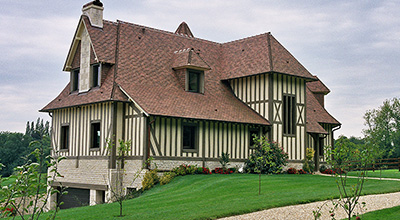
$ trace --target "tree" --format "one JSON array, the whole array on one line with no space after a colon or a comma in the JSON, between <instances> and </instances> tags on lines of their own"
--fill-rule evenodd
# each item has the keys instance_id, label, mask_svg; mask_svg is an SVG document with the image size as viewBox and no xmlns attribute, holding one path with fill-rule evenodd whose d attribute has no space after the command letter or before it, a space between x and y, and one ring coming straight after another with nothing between
<instances>
[{"instance_id":1,"label":"tree","mask_svg":"<svg viewBox=\"0 0 400 220\"><path fill-rule=\"evenodd\" d=\"M384 101L382 106L376 109L369 110L365 113L364 117L367 128L363 130L367 142L377 148L381 149L382 154L380 156L383 158L396 158L400 157L400 98L392 98Z\"/></svg>"},{"instance_id":2,"label":"tree","mask_svg":"<svg viewBox=\"0 0 400 220\"><path fill-rule=\"evenodd\" d=\"M367 144L363 145L357 145L353 143L347 138L341 135L333 148L328 146L326 150L326 162L332 167L335 172L335 179L338 189L340 197L337 201L333 201L334 206L343 208L346 213L349 220L354 214L355 208L360 205L359 198L362 193L368 164L373 163L376 158L376 147ZM347 172L351 170L355 170L357 174L356 184L347 184Z\"/></svg>"},{"instance_id":3,"label":"tree","mask_svg":"<svg viewBox=\"0 0 400 220\"><path fill-rule=\"evenodd\" d=\"M281 173L283 166L287 164L288 156L283 150L283 149L279 147L277 143L273 142L269 142L265 136L254 136L253 140L255 144L254 146L255 148L254 152L250 155L249 159L245 161L245 171L252 173L257 173L259 176L259 196L261 193L261 174L270 174Z\"/></svg>"},{"instance_id":4,"label":"tree","mask_svg":"<svg viewBox=\"0 0 400 220\"><path fill-rule=\"evenodd\" d=\"M64 159L64 157L53 158L53 157L44 158L44 148L40 141L32 141L29 146L34 150L25 157L24 164L15 168L14 174L9 177L9 180L15 180L6 186L3 186L0 192L0 218L19 215L21 219L39 219L40 215L45 211L44 207L46 206L49 196L61 192L57 190L47 186L52 184L56 177L61 176L57 169L60 161ZM48 176L42 172L43 167L50 168L52 175ZM54 219L58 210L58 208L50 217ZM34 162L30 159L33 155L37 162ZM3 181L0 175L0 183ZM0 163L0 170L3 165Z\"/></svg>"},{"instance_id":5,"label":"tree","mask_svg":"<svg viewBox=\"0 0 400 220\"><path fill-rule=\"evenodd\" d=\"M119 140L119 145L116 150L117 154L116 161L116 171L115 175L109 176L109 182L111 194L111 200L119 203L119 217L123 217L123 202L132 196L127 191L125 186L124 188L124 176L126 175L126 171L124 167L126 163L126 158L128 155L131 148L131 141ZM112 140L108 140L108 147L110 153L114 147L114 144ZM138 178L142 170L139 170L132 179L132 183Z\"/></svg>"}]
</instances>

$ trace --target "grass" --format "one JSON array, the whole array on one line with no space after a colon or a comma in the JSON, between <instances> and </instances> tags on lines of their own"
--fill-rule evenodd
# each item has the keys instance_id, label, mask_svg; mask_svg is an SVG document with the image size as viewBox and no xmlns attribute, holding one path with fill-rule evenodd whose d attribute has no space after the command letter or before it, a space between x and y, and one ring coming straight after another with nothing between
<instances>
[{"instance_id":1,"label":"grass","mask_svg":"<svg viewBox=\"0 0 400 220\"><path fill-rule=\"evenodd\" d=\"M370 171L368 171L366 176L368 177L372 177L381 178L379 177L385 178L389 178L400 179L400 171L397 169L391 169L387 170L382 170L382 174L380 170ZM347 174L350 176L357 176L357 171L352 171Z\"/></svg>"},{"instance_id":2,"label":"grass","mask_svg":"<svg viewBox=\"0 0 400 220\"><path fill-rule=\"evenodd\" d=\"M336 185L333 177L310 175L262 175L262 194L258 197L258 175L244 174L234 174L230 175L194 175L174 178L168 185L158 186L144 193L141 197L124 202L124 218L115 217L120 213L118 203L106 204L61 210L57 215L57 219L209 219L246 213L270 208L311 202L333 198L338 196ZM374 194L400 191L400 182L390 181L368 180L365 185L364 194ZM355 179L349 179L349 184L354 183Z\"/></svg>"},{"instance_id":3,"label":"grass","mask_svg":"<svg viewBox=\"0 0 400 220\"><path fill-rule=\"evenodd\" d=\"M359 217L364 220L374 220L378 219L381 220L385 220L400 219L400 206L396 206L398 207L394 207L386 209L375 211L364 214ZM356 218L351 218L354 219Z\"/></svg>"}]
</instances>

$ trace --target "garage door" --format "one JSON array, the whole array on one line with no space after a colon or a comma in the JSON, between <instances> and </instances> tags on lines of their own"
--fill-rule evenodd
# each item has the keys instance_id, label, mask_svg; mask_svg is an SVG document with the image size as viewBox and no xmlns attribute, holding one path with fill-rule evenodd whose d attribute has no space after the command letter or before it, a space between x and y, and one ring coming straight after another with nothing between
<instances>
[{"instance_id":1,"label":"garage door","mask_svg":"<svg viewBox=\"0 0 400 220\"><path fill-rule=\"evenodd\" d=\"M60 207L62 209L66 209L76 207L85 206L89 205L90 194L90 190L88 189L70 188L65 189L69 193L62 196L58 195L58 204L63 203Z\"/></svg>"}]
</instances>

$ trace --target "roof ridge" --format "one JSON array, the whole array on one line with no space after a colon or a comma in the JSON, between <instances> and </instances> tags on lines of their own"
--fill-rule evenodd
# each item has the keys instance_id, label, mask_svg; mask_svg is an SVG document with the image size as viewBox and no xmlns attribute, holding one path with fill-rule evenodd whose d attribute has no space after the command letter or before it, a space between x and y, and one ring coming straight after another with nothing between
<instances>
[{"instance_id":1,"label":"roof ridge","mask_svg":"<svg viewBox=\"0 0 400 220\"><path fill-rule=\"evenodd\" d=\"M174 32L164 30L151 27L143 25L137 24L130 22L128 22L120 20L117 19L117 22L120 22L124 24L136 26L148 29L154 31L162 33L169 34L175 36L177 36L188 39L211 43L217 45L221 45L224 43L220 43L204 39L196 37L190 37L183 35L174 33Z\"/></svg>"},{"instance_id":2,"label":"roof ridge","mask_svg":"<svg viewBox=\"0 0 400 220\"><path fill-rule=\"evenodd\" d=\"M267 32L263 33L247 37L241 38L236 40L230 41L223 43L221 43L225 45L226 44L236 43L240 41L244 41L249 39L252 38L260 37L266 35L272 35L271 32Z\"/></svg>"}]
</instances>

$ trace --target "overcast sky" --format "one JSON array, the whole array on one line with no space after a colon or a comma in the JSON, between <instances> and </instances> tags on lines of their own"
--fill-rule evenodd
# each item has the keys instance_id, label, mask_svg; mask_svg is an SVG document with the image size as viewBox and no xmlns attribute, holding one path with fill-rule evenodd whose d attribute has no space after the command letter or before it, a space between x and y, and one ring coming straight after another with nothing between
<instances>
[{"instance_id":1,"label":"overcast sky","mask_svg":"<svg viewBox=\"0 0 400 220\"><path fill-rule=\"evenodd\" d=\"M179 0L119 1L103 0L104 8L104 18L113 21L120 20L174 32L182 20L187 23L196 37L218 42L226 42L267 32L271 32L312 74L317 76L330 88L331 93L325 97L326 109L343 124L341 129L337 131L335 136L342 134L349 136L362 136L363 116L367 110L380 106L385 99L399 97L400 91L400 3L394 0L390 1L321 1L231 0L221 1ZM68 0L42 0L38 1L24 0L0 0L0 131L12 131L25 132L26 121L32 121L39 117L50 120L48 114L37 112L58 95L69 81L69 74L62 70L81 12L82 6L89 1Z\"/></svg>"}]
</instances>

